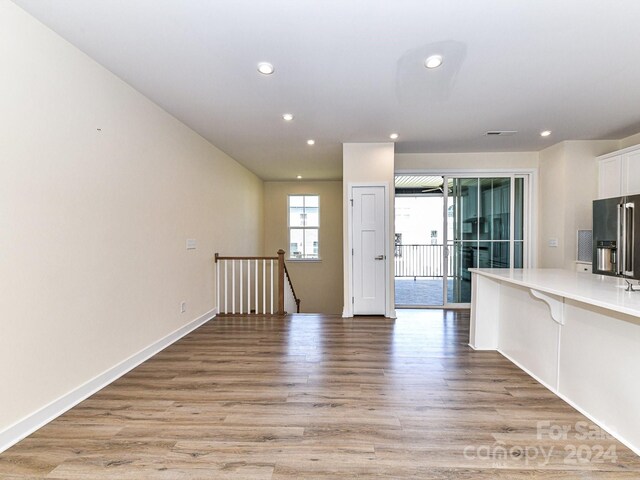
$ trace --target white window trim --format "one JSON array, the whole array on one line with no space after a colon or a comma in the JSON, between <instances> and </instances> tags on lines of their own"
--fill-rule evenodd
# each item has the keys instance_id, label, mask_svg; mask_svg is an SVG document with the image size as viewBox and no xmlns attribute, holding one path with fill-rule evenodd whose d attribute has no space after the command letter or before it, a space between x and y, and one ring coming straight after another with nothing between
<instances>
[{"instance_id":1,"label":"white window trim","mask_svg":"<svg viewBox=\"0 0 640 480\"><path fill-rule=\"evenodd\" d=\"M299 258L291 256L292 252L290 251L287 252L287 261L294 262L322 262L321 253L320 231L321 225L321 216L320 195L316 193L292 193L287 195L287 225L288 245L287 249L290 250L291 242L291 229L316 229L318 232L318 249L317 258ZM292 227L290 224L290 199L292 196L303 197L318 197L318 225L313 227Z\"/></svg>"}]
</instances>

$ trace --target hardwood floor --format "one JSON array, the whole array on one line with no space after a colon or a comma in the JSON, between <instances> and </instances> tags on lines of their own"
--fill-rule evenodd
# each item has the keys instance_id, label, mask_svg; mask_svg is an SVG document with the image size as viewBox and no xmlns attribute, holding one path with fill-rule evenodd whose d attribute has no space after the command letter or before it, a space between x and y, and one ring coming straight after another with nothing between
<instances>
[{"instance_id":1,"label":"hardwood floor","mask_svg":"<svg viewBox=\"0 0 640 480\"><path fill-rule=\"evenodd\" d=\"M302 315L285 318L224 317L208 323L1 455L0 479L268 479L277 480L366 478L377 479L640 479L640 458L614 439L605 437L585 418L497 353L472 351L468 346L468 311L401 311L398 320L369 317L343 320L337 317ZM588 428L592 438L575 438Z\"/></svg>"}]
</instances>

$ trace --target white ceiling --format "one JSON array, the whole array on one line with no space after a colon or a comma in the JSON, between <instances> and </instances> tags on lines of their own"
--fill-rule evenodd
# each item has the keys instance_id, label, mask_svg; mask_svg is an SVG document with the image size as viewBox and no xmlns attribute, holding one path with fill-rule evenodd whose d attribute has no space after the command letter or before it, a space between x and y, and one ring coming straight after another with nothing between
<instances>
[{"instance_id":1,"label":"white ceiling","mask_svg":"<svg viewBox=\"0 0 640 480\"><path fill-rule=\"evenodd\" d=\"M640 0L106 0L14 0L19 5L264 179L293 179L299 174L308 180L341 178L341 142L387 142L392 131L400 134L395 151L399 152L533 151L567 139L619 138L640 131ZM437 52L445 55L442 68L430 71L423 67L424 58ZM273 63L277 71L268 78L257 73L256 64L264 60ZM512 137L485 137L484 132L497 129L518 130ZM293 112L295 121L285 124L280 114ZM544 140L538 134L548 128L554 133ZM314 147L305 145L308 137L317 140Z\"/></svg>"}]
</instances>

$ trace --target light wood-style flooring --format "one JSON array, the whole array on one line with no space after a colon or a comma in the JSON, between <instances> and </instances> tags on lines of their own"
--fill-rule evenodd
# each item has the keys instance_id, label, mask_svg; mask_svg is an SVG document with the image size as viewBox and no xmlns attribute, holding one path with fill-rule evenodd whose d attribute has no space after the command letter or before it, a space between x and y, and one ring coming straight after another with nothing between
<instances>
[{"instance_id":1,"label":"light wood-style flooring","mask_svg":"<svg viewBox=\"0 0 640 480\"><path fill-rule=\"evenodd\" d=\"M326 316L301 315L284 318L227 317L214 319L4 453L0 455L0 479L243 479L299 480L322 479L462 479L466 480L573 479L640 479L640 459L616 440L598 435L598 430L582 416L496 352L475 352L467 346L469 320L468 311L400 311L398 320L370 317L348 319ZM591 438L577 439L577 429L591 432Z\"/></svg>"}]
</instances>

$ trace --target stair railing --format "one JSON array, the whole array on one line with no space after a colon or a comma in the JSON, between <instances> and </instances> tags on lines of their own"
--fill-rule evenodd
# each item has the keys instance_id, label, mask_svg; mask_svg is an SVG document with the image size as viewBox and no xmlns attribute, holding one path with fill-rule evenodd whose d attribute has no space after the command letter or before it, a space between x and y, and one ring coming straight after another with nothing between
<instances>
[{"instance_id":1,"label":"stair railing","mask_svg":"<svg viewBox=\"0 0 640 480\"><path fill-rule=\"evenodd\" d=\"M288 281L289 291L289 295L285 296L285 300L290 300L285 302L285 307L287 311L291 311L295 309L296 313L300 313L300 300L297 296L295 292L291 278L287 268L286 263L283 262L284 267L285 275Z\"/></svg>"},{"instance_id":2,"label":"stair railing","mask_svg":"<svg viewBox=\"0 0 640 480\"><path fill-rule=\"evenodd\" d=\"M216 273L216 299L218 307L218 313L222 315L285 315L287 311L291 312L295 311L299 313L300 301L295 294L292 282L284 260L284 250L280 249L275 256L221 256L215 253ZM277 294L277 311L275 303ZM289 282L285 284L285 277Z\"/></svg>"}]
</instances>

